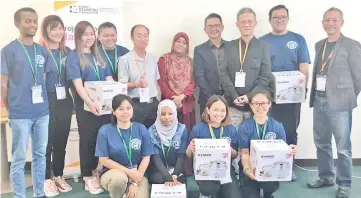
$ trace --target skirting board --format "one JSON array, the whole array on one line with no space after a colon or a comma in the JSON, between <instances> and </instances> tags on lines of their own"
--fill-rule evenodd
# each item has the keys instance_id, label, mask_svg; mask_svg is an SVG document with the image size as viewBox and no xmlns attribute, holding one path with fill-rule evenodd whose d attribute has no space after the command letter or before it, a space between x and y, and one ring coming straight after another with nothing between
<instances>
[{"instance_id":1,"label":"skirting board","mask_svg":"<svg viewBox=\"0 0 361 198\"><path fill-rule=\"evenodd\" d=\"M303 166L308 167L312 166L316 166L317 164L316 159L296 159L295 162L295 164L302 167ZM353 166L361 166L361 158L356 158L354 159L353 160ZM31 170L31 162L26 162L25 169L26 170ZM336 161L338 159L335 159L335 163ZM10 166L10 161L9 163L9 168Z\"/></svg>"}]
</instances>

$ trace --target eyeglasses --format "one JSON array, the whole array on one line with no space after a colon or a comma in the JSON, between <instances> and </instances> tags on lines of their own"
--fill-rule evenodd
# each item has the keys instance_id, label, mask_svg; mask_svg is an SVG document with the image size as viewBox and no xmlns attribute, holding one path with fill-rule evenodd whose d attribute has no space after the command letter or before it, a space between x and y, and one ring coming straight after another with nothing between
<instances>
[{"instance_id":1,"label":"eyeglasses","mask_svg":"<svg viewBox=\"0 0 361 198\"><path fill-rule=\"evenodd\" d=\"M272 20L277 21L281 20L282 21L286 20L287 18L288 20L288 16L276 16L272 17Z\"/></svg>"},{"instance_id":2,"label":"eyeglasses","mask_svg":"<svg viewBox=\"0 0 361 198\"><path fill-rule=\"evenodd\" d=\"M261 107L265 108L266 106L270 104L270 102L264 102L260 103L256 102L255 103L251 103L252 106L257 108Z\"/></svg>"},{"instance_id":3,"label":"eyeglasses","mask_svg":"<svg viewBox=\"0 0 361 198\"><path fill-rule=\"evenodd\" d=\"M207 28L212 29L214 28L219 29L221 26L221 24L216 24L212 25L207 25Z\"/></svg>"}]
</instances>

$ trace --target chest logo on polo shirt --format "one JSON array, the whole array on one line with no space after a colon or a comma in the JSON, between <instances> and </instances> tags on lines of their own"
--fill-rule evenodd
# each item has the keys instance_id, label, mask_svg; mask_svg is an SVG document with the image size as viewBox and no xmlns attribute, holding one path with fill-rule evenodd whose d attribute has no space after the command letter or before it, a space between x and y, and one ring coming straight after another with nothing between
<instances>
[{"instance_id":1,"label":"chest logo on polo shirt","mask_svg":"<svg viewBox=\"0 0 361 198\"><path fill-rule=\"evenodd\" d=\"M64 66L66 66L66 62L67 56L66 56L62 58L61 62L62 66L66 67Z\"/></svg>"},{"instance_id":2,"label":"chest logo on polo shirt","mask_svg":"<svg viewBox=\"0 0 361 198\"><path fill-rule=\"evenodd\" d=\"M287 47L288 48L292 50L297 48L298 44L297 42L293 41L289 41L289 43L288 41L286 45Z\"/></svg>"},{"instance_id":3,"label":"chest logo on polo shirt","mask_svg":"<svg viewBox=\"0 0 361 198\"><path fill-rule=\"evenodd\" d=\"M45 58L41 55L37 55L36 58L36 62L39 67L43 67L45 62Z\"/></svg>"},{"instance_id":4,"label":"chest logo on polo shirt","mask_svg":"<svg viewBox=\"0 0 361 198\"><path fill-rule=\"evenodd\" d=\"M266 140L276 140L277 136L274 132L268 132L265 137Z\"/></svg>"},{"instance_id":5,"label":"chest logo on polo shirt","mask_svg":"<svg viewBox=\"0 0 361 198\"><path fill-rule=\"evenodd\" d=\"M140 150L142 142L140 141L142 140L136 139L132 139L131 142L131 148L134 150Z\"/></svg>"},{"instance_id":6,"label":"chest logo on polo shirt","mask_svg":"<svg viewBox=\"0 0 361 198\"><path fill-rule=\"evenodd\" d=\"M180 147L180 141L177 141L173 143L173 148L175 149L179 149Z\"/></svg>"}]
</instances>

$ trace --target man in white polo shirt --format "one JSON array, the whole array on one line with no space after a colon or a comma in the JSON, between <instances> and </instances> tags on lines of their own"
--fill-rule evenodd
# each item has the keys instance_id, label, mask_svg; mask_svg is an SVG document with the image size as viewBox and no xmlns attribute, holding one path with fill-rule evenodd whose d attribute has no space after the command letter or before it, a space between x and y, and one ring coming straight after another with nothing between
<instances>
[{"instance_id":1,"label":"man in white polo shirt","mask_svg":"<svg viewBox=\"0 0 361 198\"><path fill-rule=\"evenodd\" d=\"M157 61L159 59L145 51L149 41L149 29L143 25L135 25L131 30L131 38L134 44L134 49L130 52L121 57L118 63L118 80L119 82L128 84L128 96L132 97L134 112L133 120L143 124L148 128L153 125L156 119L157 107L159 102L156 98L158 94L157 85L157 80L160 78L158 70Z\"/></svg>"}]
</instances>

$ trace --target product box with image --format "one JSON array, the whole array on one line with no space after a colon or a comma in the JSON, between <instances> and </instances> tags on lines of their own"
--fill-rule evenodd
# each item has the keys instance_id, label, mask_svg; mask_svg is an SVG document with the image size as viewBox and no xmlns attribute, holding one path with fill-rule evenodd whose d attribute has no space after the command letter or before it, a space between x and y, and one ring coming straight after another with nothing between
<instances>
[{"instance_id":1,"label":"product box with image","mask_svg":"<svg viewBox=\"0 0 361 198\"><path fill-rule=\"evenodd\" d=\"M194 161L193 163L195 180L217 180L215 181L225 180L230 178L231 154L230 146L229 144L229 140L225 139L195 139L195 152L193 157Z\"/></svg>"},{"instance_id":2,"label":"product box with image","mask_svg":"<svg viewBox=\"0 0 361 198\"><path fill-rule=\"evenodd\" d=\"M250 155L251 168L255 176L257 181L291 181L293 161L293 156L290 152L289 146L282 140L251 140Z\"/></svg>"},{"instance_id":3,"label":"product box with image","mask_svg":"<svg viewBox=\"0 0 361 198\"><path fill-rule=\"evenodd\" d=\"M303 74L299 71L285 71L283 72L272 72L273 77L274 89L274 101L276 104L293 103L300 103L304 101L305 101L306 87L306 79L304 74Z\"/></svg>"},{"instance_id":4,"label":"product box with image","mask_svg":"<svg viewBox=\"0 0 361 198\"><path fill-rule=\"evenodd\" d=\"M151 197L152 198L187 198L187 192L185 184L178 185L174 186L167 186L163 184L152 184Z\"/></svg>"},{"instance_id":5,"label":"product box with image","mask_svg":"<svg viewBox=\"0 0 361 198\"><path fill-rule=\"evenodd\" d=\"M84 86L91 100L100 106L100 113L101 115L110 114L112 111L112 101L113 97L119 94L122 94L127 95L127 84L117 82L113 81L88 81L90 82L85 82ZM89 111L90 111L90 109L88 105L84 104L84 110Z\"/></svg>"}]
</instances>

